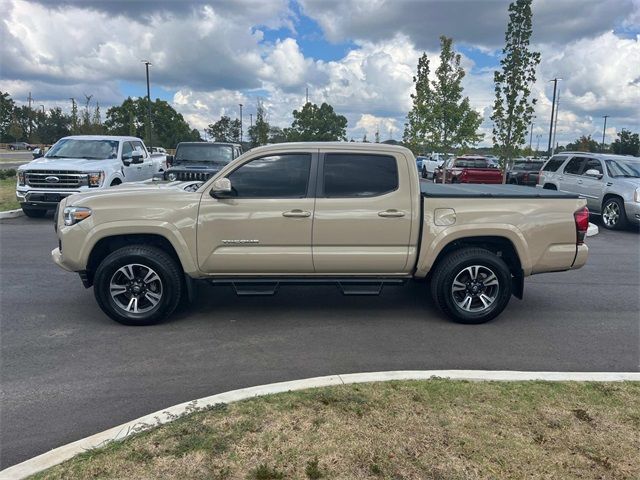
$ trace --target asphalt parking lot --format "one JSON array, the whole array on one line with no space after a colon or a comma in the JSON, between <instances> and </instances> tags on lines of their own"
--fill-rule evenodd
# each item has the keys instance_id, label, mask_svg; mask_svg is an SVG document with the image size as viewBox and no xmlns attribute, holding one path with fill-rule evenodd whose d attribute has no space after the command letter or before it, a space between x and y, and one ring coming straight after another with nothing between
<instances>
[{"instance_id":1,"label":"asphalt parking lot","mask_svg":"<svg viewBox=\"0 0 640 480\"><path fill-rule=\"evenodd\" d=\"M587 266L579 271L540 275L527 280L524 301L513 300L505 312L491 323L475 326L451 324L432 306L425 284L413 283L403 287L387 287L381 297L344 297L333 287L285 287L274 297L237 298L229 287L200 286L195 304L161 325L143 328L124 327L110 320L98 309L91 290L84 290L77 276L56 268L49 257L56 244L51 219L20 218L0 221L0 377L2 386L0 420L0 468L4 468L51 449L167 406L235 388L321 375L369 371L413 369L480 369L594 371L639 371L640 319L640 237L636 231L606 232L588 239L591 254Z\"/></svg>"}]
</instances>

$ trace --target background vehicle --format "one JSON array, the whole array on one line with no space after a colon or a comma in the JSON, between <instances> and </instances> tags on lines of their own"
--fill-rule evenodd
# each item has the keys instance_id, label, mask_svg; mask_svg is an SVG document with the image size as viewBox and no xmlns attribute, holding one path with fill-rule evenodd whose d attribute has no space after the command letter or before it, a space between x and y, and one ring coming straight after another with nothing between
<instances>
[{"instance_id":1,"label":"background vehicle","mask_svg":"<svg viewBox=\"0 0 640 480\"><path fill-rule=\"evenodd\" d=\"M115 186L125 182L135 182L149 179L162 168L162 158L152 158L141 139L135 137L78 135L62 138L51 147L44 156L19 167L16 195L26 216L43 217L49 208L55 208L60 200L72 194Z\"/></svg>"},{"instance_id":2,"label":"background vehicle","mask_svg":"<svg viewBox=\"0 0 640 480\"><path fill-rule=\"evenodd\" d=\"M521 299L525 275L578 268L585 263L588 250L583 242L589 222L584 200L574 195L503 185L438 185L420 182L412 152L402 147L379 144L335 142L278 144L255 148L222 168L218 174L191 193L177 184L138 184L95 195L76 195L63 200L56 222L60 245L52 253L53 260L64 269L79 273L86 287L93 285L98 304L112 318L126 324L152 324L172 313L184 296L188 298L193 278L233 286L239 294L273 294L282 283L336 283L345 294L379 294L384 284L400 284L414 278L429 278L433 301L453 320L464 323L481 323L496 317L506 306L512 294Z\"/></svg>"},{"instance_id":3,"label":"background vehicle","mask_svg":"<svg viewBox=\"0 0 640 480\"><path fill-rule=\"evenodd\" d=\"M164 173L162 177L165 180L176 181L174 180L185 181L195 180L204 181L208 179L231 161L242 154L242 149L240 145L231 143L209 142L182 142L177 145L174 157L169 156L168 159L170 166Z\"/></svg>"},{"instance_id":4,"label":"background vehicle","mask_svg":"<svg viewBox=\"0 0 640 480\"><path fill-rule=\"evenodd\" d=\"M26 142L15 142L7 144L7 148L10 150L29 150L29 151L33 150L34 146Z\"/></svg>"},{"instance_id":5,"label":"background vehicle","mask_svg":"<svg viewBox=\"0 0 640 480\"><path fill-rule=\"evenodd\" d=\"M507 172L507 183L518 185L534 186L538 183L539 172L544 163L542 160L522 160L514 163L513 167Z\"/></svg>"},{"instance_id":6,"label":"background vehicle","mask_svg":"<svg viewBox=\"0 0 640 480\"><path fill-rule=\"evenodd\" d=\"M434 182L438 183L442 183L443 170L446 170L445 183L475 183L498 184L502 184L502 172L495 164L486 158L481 156L462 156L445 163L443 167L436 170Z\"/></svg>"},{"instance_id":7,"label":"background vehicle","mask_svg":"<svg viewBox=\"0 0 640 480\"><path fill-rule=\"evenodd\" d=\"M165 148L161 147L151 147L151 154L156 154L156 153L160 154L167 155L167 152Z\"/></svg>"},{"instance_id":8,"label":"background vehicle","mask_svg":"<svg viewBox=\"0 0 640 480\"><path fill-rule=\"evenodd\" d=\"M422 178L429 179L433 179L436 169L442 165L444 161L444 154L436 154L440 157L424 156L420 156L416 157L416 161L418 169Z\"/></svg>"},{"instance_id":9,"label":"background vehicle","mask_svg":"<svg viewBox=\"0 0 640 480\"><path fill-rule=\"evenodd\" d=\"M602 223L606 229L622 229L629 223L640 224L640 158L620 155L579 152L564 152L561 154L555 155L545 163L540 172L538 186L543 188L578 194L586 198L590 213L602 216Z\"/></svg>"}]
</instances>

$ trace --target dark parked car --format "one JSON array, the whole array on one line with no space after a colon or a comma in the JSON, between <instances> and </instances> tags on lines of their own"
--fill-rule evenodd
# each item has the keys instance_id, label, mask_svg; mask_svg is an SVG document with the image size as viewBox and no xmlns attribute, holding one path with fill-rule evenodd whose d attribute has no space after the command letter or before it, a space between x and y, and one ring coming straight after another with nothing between
<instances>
[{"instance_id":1,"label":"dark parked car","mask_svg":"<svg viewBox=\"0 0 640 480\"><path fill-rule=\"evenodd\" d=\"M34 146L26 142L15 142L7 145L8 150L27 150L31 151L35 148Z\"/></svg>"},{"instance_id":2,"label":"dark parked car","mask_svg":"<svg viewBox=\"0 0 640 480\"><path fill-rule=\"evenodd\" d=\"M225 165L242 154L242 147L238 144L214 142L182 142L177 145L176 151L174 156L167 156L167 163L171 165L163 174L164 180L177 181L205 181L215 174Z\"/></svg>"},{"instance_id":3,"label":"dark parked car","mask_svg":"<svg viewBox=\"0 0 640 480\"><path fill-rule=\"evenodd\" d=\"M538 181L539 176L539 172L544 164L544 160L532 160L528 161L515 162L511 170L507 172L507 183L511 184L531 186L535 187Z\"/></svg>"}]
</instances>

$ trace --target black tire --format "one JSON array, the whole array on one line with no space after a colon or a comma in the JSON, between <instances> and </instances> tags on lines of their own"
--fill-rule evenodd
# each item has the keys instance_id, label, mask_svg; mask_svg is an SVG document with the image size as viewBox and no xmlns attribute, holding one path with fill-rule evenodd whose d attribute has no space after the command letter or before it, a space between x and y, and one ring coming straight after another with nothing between
<instances>
[{"instance_id":1,"label":"black tire","mask_svg":"<svg viewBox=\"0 0 640 480\"><path fill-rule=\"evenodd\" d=\"M551 184L545 184L543 188L543 189L552 190L556 190L557 192L557 187L555 185Z\"/></svg>"},{"instance_id":2,"label":"black tire","mask_svg":"<svg viewBox=\"0 0 640 480\"><path fill-rule=\"evenodd\" d=\"M122 183L119 179L114 179L111 183L110 185L111 187L119 185Z\"/></svg>"},{"instance_id":3,"label":"black tire","mask_svg":"<svg viewBox=\"0 0 640 480\"><path fill-rule=\"evenodd\" d=\"M24 214L28 217L33 218L42 218L46 215L47 211L46 209L35 208L31 208L23 206L22 205L22 210Z\"/></svg>"},{"instance_id":4,"label":"black tire","mask_svg":"<svg viewBox=\"0 0 640 480\"><path fill-rule=\"evenodd\" d=\"M94 295L100 307L109 317L118 322L127 325L139 326L155 324L172 314L181 301L184 290L183 273L177 262L168 254L159 248L141 245L133 245L120 248L109 255L102 261L96 271L94 281ZM160 286L160 299L157 304L145 312L141 313L130 312L118 305L111 294L110 287L112 279L116 279L121 269L128 265L134 265L135 280L139 280L135 270L139 272L140 278L145 272L144 268L153 270L159 278ZM134 296L127 293L117 300L123 302L129 300ZM139 301L146 302L143 296Z\"/></svg>"},{"instance_id":5,"label":"black tire","mask_svg":"<svg viewBox=\"0 0 640 480\"><path fill-rule=\"evenodd\" d=\"M438 263L431 278L431 292L434 302L440 310L455 322L465 324L479 324L487 322L499 315L506 307L509 302L512 292L512 280L510 270L502 259L490 251L479 248L463 248L449 254ZM492 272L498 281L496 286L479 286L476 295L466 291L472 288L473 282L465 282L466 290L454 293L453 288L454 280L464 274L465 269L476 266L481 267L476 274L480 284L482 285L483 281L491 278L486 272ZM459 297L472 298L469 309L463 309L459 304L461 300ZM488 306L484 305L485 301L479 296L483 294L494 299ZM477 306L479 301L483 306L480 310L470 311L474 302ZM482 279L482 275L488 275Z\"/></svg>"},{"instance_id":6,"label":"black tire","mask_svg":"<svg viewBox=\"0 0 640 480\"><path fill-rule=\"evenodd\" d=\"M9 150L11 151L13 151L17 148L14 146L9 146Z\"/></svg>"},{"instance_id":7,"label":"black tire","mask_svg":"<svg viewBox=\"0 0 640 480\"><path fill-rule=\"evenodd\" d=\"M510 179L508 183L512 185L518 185L518 181L515 179Z\"/></svg>"},{"instance_id":8,"label":"black tire","mask_svg":"<svg viewBox=\"0 0 640 480\"><path fill-rule=\"evenodd\" d=\"M421 173L421 175L423 179L427 179L428 177L428 173L426 169L426 168L423 167Z\"/></svg>"},{"instance_id":9,"label":"black tire","mask_svg":"<svg viewBox=\"0 0 640 480\"><path fill-rule=\"evenodd\" d=\"M620 230L627 227L627 218L624 203L619 197L608 197L603 203L601 213L602 211L602 224L606 229L615 230Z\"/></svg>"}]
</instances>

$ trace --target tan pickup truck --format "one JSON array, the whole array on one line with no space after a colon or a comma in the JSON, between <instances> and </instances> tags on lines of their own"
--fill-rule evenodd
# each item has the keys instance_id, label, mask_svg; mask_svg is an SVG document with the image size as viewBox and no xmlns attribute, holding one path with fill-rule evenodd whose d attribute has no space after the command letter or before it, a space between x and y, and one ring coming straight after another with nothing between
<instances>
[{"instance_id":1,"label":"tan pickup truck","mask_svg":"<svg viewBox=\"0 0 640 480\"><path fill-rule=\"evenodd\" d=\"M440 185L420 182L414 155L405 148L371 143L291 143L256 148L235 159L205 183L140 183L71 196L63 200L55 219L59 245L52 253L53 260L62 268L79 273L86 288L94 286L96 300L105 313L118 322L137 325L156 323L171 314L182 301L191 299L195 279L233 286L238 294L266 295L275 293L280 284L337 284L344 294L379 294L384 285L426 279L436 305L455 322L482 323L503 312L512 295L522 299L524 277L534 274L579 268L585 264L588 252L584 239L589 221L584 199L560 192L509 185Z\"/></svg>"}]
</instances>

